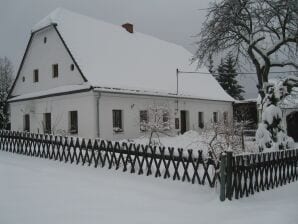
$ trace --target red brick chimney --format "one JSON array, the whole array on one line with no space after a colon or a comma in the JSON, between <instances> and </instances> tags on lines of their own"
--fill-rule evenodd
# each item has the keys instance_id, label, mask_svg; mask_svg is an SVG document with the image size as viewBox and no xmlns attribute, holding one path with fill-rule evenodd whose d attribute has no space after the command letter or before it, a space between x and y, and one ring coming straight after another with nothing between
<instances>
[{"instance_id":1,"label":"red brick chimney","mask_svg":"<svg viewBox=\"0 0 298 224\"><path fill-rule=\"evenodd\" d=\"M126 23L121 26L125 29L126 29L127 32L131 33L135 32L133 30L133 24L129 23Z\"/></svg>"}]
</instances>

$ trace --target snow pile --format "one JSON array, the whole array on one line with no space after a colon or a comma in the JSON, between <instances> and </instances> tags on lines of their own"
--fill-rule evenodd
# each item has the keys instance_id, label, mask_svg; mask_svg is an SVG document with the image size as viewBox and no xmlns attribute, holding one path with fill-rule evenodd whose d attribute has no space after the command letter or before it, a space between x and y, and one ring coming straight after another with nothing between
<instances>
[{"instance_id":1,"label":"snow pile","mask_svg":"<svg viewBox=\"0 0 298 224\"><path fill-rule=\"evenodd\" d=\"M195 71L197 66L189 63L193 55L182 47L138 32L130 33L123 29L120 24L118 26L104 22L60 8L54 11L34 26L32 32L36 31L51 24L55 24L83 73L93 87L111 87L125 89L134 89L176 94L176 69L187 71ZM179 75L179 94L192 96L196 98L229 101L235 101L222 88L205 67L199 71L207 74Z\"/></svg>"}]
</instances>

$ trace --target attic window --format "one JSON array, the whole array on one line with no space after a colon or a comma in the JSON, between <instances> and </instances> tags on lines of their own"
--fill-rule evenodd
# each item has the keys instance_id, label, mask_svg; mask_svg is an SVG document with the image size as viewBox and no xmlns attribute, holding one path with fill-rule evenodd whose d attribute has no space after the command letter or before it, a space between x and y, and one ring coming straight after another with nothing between
<instances>
[{"instance_id":1,"label":"attic window","mask_svg":"<svg viewBox=\"0 0 298 224\"><path fill-rule=\"evenodd\" d=\"M58 64L53 64L52 67L52 74L53 78L58 78Z\"/></svg>"},{"instance_id":2,"label":"attic window","mask_svg":"<svg viewBox=\"0 0 298 224\"><path fill-rule=\"evenodd\" d=\"M22 80L24 83L25 81L25 77L23 75Z\"/></svg>"},{"instance_id":3,"label":"attic window","mask_svg":"<svg viewBox=\"0 0 298 224\"><path fill-rule=\"evenodd\" d=\"M33 72L33 82L38 82L39 80L39 70L37 69L36 68Z\"/></svg>"},{"instance_id":4,"label":"attic window","mask_svg":"<svg viewBox=\"0 0 298 224\"><path fill-rule=\"evenodd\" d=\"M43 42L46 43L47 41L47 37L44 37Z\"/></svg>"},{"instance_id":5,"label":"attic window","mask_svg":"<svg viewBox=\"0 0 298 224\"><path fill-rule=\"evenodd\" d=\"M70 70L73 71L74 69L74 64L71 64L70 66Z\"/></svg>"}]
</instances>

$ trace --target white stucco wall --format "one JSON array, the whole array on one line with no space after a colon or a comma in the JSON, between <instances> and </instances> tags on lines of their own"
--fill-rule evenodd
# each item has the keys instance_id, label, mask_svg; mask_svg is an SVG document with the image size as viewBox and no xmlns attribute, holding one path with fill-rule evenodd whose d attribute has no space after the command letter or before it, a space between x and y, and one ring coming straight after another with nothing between
<instances>
[{"instance_id":1,"label":"white stucco wall","mask_svg":"<svg viewBox=\"0 0 298 224\"><path fill-rule=\"evenodd\" d=\"M112 94L102 93L99 102L99 107L100 137L104 139L126 139L133 138L144 135L144 132L140 132L139 119L139 111L148 109L148 106L157 105L161 106L166 105L173 111L175 111L177 107L177 102L175 98L158 97L150 96L142 96L118 94ZM231 120L233 111L231 102L201 100L179 99L179 106L178 104L179 111L174 117L178 117L180 122L180 110L184 110L188 111L189 117L189 129L198 131L202 130L198 126L198 112L200 111L204 112L204 121L205 125L212 120L213 112L219 112L219 119L222 119L224 111L227 111ZM113 133L112 112L113 109L118 109L123 111L123 127L124 131L121 133Z\"/></svg>"},{"instance_id":2,"label":"white stucco wall","mask_svg":"<svg viewBox=\"0 0 298 224\"><path fill-rule=\"evenodd\" d=\"M49 112L52 114L52 130L57 133L62 130L68 132L69 128L69 111L78 110L78 136L90 138L97 138L97 108L97 92L89 92L72 94L33 100L16 102L10 104L11 114L11 124L12 130L24 131L24 123L23 119L25 114L30 114L30 132L42 133L42 128L43 114ZM166 106L175 112L177 107L177 102L175 98L171 98L150 96L144 96L117 94L101 93L98 101L99 109L99 124L100 138L109 140L126 139L136 138L146 133L140 131L139 118L139 111L148 109L148 107L155 105L162 106ZM212 120L213 112L219 112L219 119L222 119L224 111L227 111L231 120L232 116L232 103L228 102L201 100L179 99L178 107L179 111L174 117L180 118L180 111L184 110L188 111L189 119L189 125L188 129L200 131L201 130L198 126L198 112L201 111L204 113L204 122L206 126ZM122 110L123 132L119 133L114 133L113 129L112 112L113 109L117 109Z\"/></svg>"},{"instance_id":3,"label":"white stucco wall","mask_svg":"<svg viewBox=\"0 0 298 224\"><path fill-rule=\"evenodd\" d=\"M12 94L14 96L53 88L65 85L82 84L84 81L82 77L76 67L71 72L70 65L74 64L72 60L59 37L53 27L51 27L40 31L34 34L33 38L29 47L18 79ZM53 78L52 73L52 64L58 64L59 70L59 74L58 78ZM39 69L39 82L33 82L33 73L34 69ZM44 37L48 38L47 39L46 43L44 43ZM25 82L22 81L22 77L25 77Z\"/></svg>"},{"instance_id":4,"label":"white stucco wall","mask_svg":"<svg viewBox=\"0 0 298 224\"><path fill-rule=\"evenodd\" d=\"M25 101L15 102L10 104L11 118L11 126L12 130L23 131L24 127L23 122L23 116L26 114L30 114L30 132L39 133L43 133L42 129L43 113L51 113L52 125L51 123L52 129L56 134L62 131L69 132L69 111L78 110L78 136L87 137L93 138L96 137L96 124L94 120L96 111L94 97L94 93L90 92L80 93L40 99Z\"/></svg>"}]
</instances>

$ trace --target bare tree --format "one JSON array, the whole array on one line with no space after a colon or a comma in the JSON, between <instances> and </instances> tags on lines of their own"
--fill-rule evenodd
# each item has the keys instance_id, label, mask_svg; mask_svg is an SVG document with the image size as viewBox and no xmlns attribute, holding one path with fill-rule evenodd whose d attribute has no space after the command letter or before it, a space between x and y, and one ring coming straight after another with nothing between
<instances>
[{"instance_id":1,"label":"bare tree","mask_svg":"<svg viewBox=\"0 0 298 224\"><path fill-rule=\"evenodd\" d=\"M0 56L0 128L7 128L7 125L9 121L8 108L7 100L11 85L12 85L13 77L12 79L13 71L13 66L10 60L6 57L2 58Z\"/></svg>"},{"instance_id":2,"label":"bare tree","mask_svg":"<svg viewBox=\"0 0 298 224\"><path fill-rule=\"evenodd\" d=\"M221 52L233 51L237 56L237 60L241 56L248 60L255 67L258 80L258 87L260 95L265 98L264 83L268 83L268 77L271 69L277 67L291 66L298 70L297 50L298 42L298 5L297 0L223 0L212 3L205 22L201 31L198 35L197 50L192 61L198 60L199 65L207 62L211 55L217 54Z\"/></svg>"}]
</instances>

